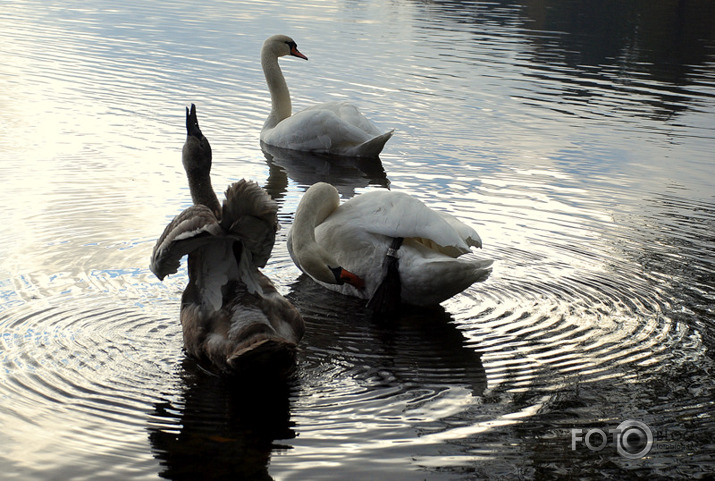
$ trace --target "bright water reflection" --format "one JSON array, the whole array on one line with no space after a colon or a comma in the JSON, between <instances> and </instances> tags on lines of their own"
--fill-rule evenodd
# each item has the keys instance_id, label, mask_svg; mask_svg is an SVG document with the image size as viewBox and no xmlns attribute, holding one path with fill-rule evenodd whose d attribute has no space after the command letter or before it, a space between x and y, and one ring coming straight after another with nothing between
<instances>
[{"instance_id":1,"label":"bright water reflection","mask_svg":"<svg viewBox=\"0 0 715 481\"><path fill-rule=\"evenodd\" d=\"M715 343L713 227L715 223L713 168L715 96L711 2L523 2L210 2L196 3L9 2L0 10L0 81L1 221L7 226L0 252L0 435L2 472L23 479L194 479L221 479L231 474L252 479L500 479L569 476L591 479L633 476L696 477L713 470L712 354ZM218 189L243 176L260 181L280 203L281 232L266 272L302 311L308 325L296 379L265 394L257 386L234 386L205 374L183 357L177 309L185 275L159 283L146 268L154 240L168 220L191 202L180 162L185 105L195 102L215 154L213 182ZM405 191L474 225L484 240L484 254L497 260L491 277L433 310L408 313L383 325L367 320L358 302L318 289L291 264L284 243L301 193L318 179L336 183L344 199L376 187ZM291 34L311 61L282 63L296 110L322 100L349 99L382 127L397 129L379 161L341 160L259 148L258 134L270 104L257 57L264 37L278 32ZM641 420L663 436L677 434L679 443L656 443L649 457L633 462L619 456L611 443L601 451L571 450L571 428L614 427L627 418Z\"/></svg>"}]
</instances>

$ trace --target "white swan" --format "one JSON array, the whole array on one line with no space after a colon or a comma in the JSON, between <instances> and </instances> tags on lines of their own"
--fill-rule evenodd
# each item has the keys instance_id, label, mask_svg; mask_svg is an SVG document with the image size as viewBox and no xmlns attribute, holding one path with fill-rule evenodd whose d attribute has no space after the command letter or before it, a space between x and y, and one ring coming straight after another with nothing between
<instances>
[{"instance_id":1,"label":"white swan","mask_svg":"<svg viewBox=\"0 0 715 481\"><path fill-rule=\"evenodd\" d=\"M264 43L261 52L261 63L271 96L272 106L270 114L265 122L260 135L261 142L270 145L294 150L329 153L336 155L358 157L377 157L394 131L381 132L351 104L343 102L328 102L313 106L293 115L289 91L278 62L278 57L290 55L307 60L307 57L298 51L296 44L291 38L284 35L270 36Z\"/></svg>"},{"instance_id":2,"label":"white swan","mask_svg":"<svg viewBox=\"0 0 715 481\"><path fill-rule=\"evenodd\" d=\"M189 282L182 296L180 313L185 351L199 360L207 360L220 370L235 374L249 375L258 373L262 376L269 372L281 374L290 370L294 362L296 345L304 333L304 322L298 311L277 291L269 279L257 269L265 265L273 248L277 226L277 205L257 183L241 180L228 187L225 201L221 207L211 185L210 172L212 157L210 145L199 129L194 105L187 110L187 136L182 155L194 204L175 217L160 236L153 250L150 268L161 281L167 275L177 272L182 257L187 254Z\"/></svg>"},{"instance_id":3,"label":"white swan","mask_svg":"<svg viewBox=\"0 0 715 481\"><path fill-rule=\"evenodd\" d=\"M340 205L338 192L332 185L321 182L313 185L306 191L297 208L293 226L288 236L288 248L292 259L301 270L323 286L346 294L369 299L377 311L391 310L392 306L384 303L403 303L415 305L432 305L437 304L462 291L474 283L487 277L492 260L481 260L469 255L472 247L481 247L481 240L476 231L449 214L434 211L417 199L406 194L384 190L376 190L364 193ZM376 301L374 295L387 276L382 265L391 265L399 271L398 293Z\"/></svg>"}]
</instances>

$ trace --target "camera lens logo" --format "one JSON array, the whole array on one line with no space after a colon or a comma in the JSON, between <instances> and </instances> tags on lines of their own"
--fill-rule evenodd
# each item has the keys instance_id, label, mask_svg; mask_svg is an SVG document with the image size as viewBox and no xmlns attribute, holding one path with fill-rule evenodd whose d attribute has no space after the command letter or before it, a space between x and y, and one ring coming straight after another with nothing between
<instances>
[{"instance_id":1,"label":"camera lens logo","mask_svg":"<svg viewBox=\"0 0 715 481\"><path fill-rule=\"evenodd\" d=\"M615 435L615 443L619 454L624 457L630 459L638 459L647 455L651 450L653 443L653 434L647 425L641 422L633 420L627 420L619 424L617 428L613 431Z\"/></svg>"}]
</instances>

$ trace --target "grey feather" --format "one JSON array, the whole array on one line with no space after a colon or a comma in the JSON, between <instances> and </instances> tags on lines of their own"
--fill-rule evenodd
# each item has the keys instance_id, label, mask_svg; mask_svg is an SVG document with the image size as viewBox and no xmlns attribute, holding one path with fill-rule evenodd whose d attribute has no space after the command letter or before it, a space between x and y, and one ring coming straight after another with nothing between
<instances>
[{"instance_id":1,"label":"grey feather","mask_svg":"<svg viewBox=\"0 0 715 481\"><path fill-rule=\"evenodd\" d=\"M270 256L275 240L275 236L278 226L277 214L278 206L258 184L251 181L241 180L229 186L225 194L226 198L223 205L221 225L228 235L241 241L246 249L251 252L254 264L259 267L264 267Z\"/></svg>"},{"instance_id":2,"label":"grey feather","mask_svg":"<svg viewBox=\"0 0 715 481\"><path fill-rule=\"evenodd\" d=\"M150 269L161 281L169 274L176 273L180 265L181 258L210 241L211 237L221 235L222 231L211 209L203 205L193 205L180 213L169 223L155 245L151 258Z\"/></svg>"}]
</instances>

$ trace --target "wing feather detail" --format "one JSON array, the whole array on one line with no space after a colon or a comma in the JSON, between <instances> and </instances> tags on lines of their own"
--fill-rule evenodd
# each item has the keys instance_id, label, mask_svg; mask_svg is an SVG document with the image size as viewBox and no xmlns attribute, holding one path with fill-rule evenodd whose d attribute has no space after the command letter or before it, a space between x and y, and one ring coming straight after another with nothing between
<instances>
[{"instance_id":1,"label":"wing feather detail","mask_svg":"<svg viewBox=\"0 0 715 481\"><path fill-rule=\"evenodd\" d=\"M241 241L243 245L251 254L253 263L258 267L264 267L270 256L275 242L275 237L278 226L277 214L278 206L262 188L256 182L241 180L229 186L225 193L226 199L223 205L223 214L221 225L228 236Z\"/></svg>"},{"instance_id":2,"label":"wing feather detail","mask_svg":"<svg viewBox=\"0 0 715 481\"><path fill-rule=\"evenodd\" d=\"M432 249L454 257L470 252L470 246L481 247L481 240L475 230L451 215L433 210L425 205L422 201L404 193L382 190L375 190L360 195L343 204L331 218L338 217L337 221L343 225L350 226L375 234L391 237L414 238Z\"/></svg>"},{"instance_id":3,"label":"wing feather detail","mask_svg":"<svg viewBox=\"0 0 715 481\"><path fill-rule=\"evenodd\" d=\"M151 258L150 269L161 281L169 274L176 273L180 265L181 258L191 252L212 241L212 237L221 236L223 232L212 210L204 205L193 205L180 213L169 223L155 245Z\"/></svg>"}]
</instances>

